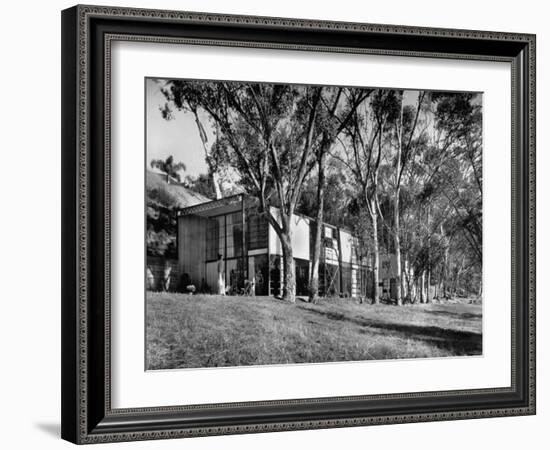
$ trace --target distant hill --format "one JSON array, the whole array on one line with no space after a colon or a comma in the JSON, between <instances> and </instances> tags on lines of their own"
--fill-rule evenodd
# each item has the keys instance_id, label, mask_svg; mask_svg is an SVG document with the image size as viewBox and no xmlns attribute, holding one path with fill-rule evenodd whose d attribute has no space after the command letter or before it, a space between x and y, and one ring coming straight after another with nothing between
<instances>
[{"instance_id":1,"label":"distant hill","mask_svg":"<svg viewBox=\"0 0 550 450\"><path fill-rule=\"evenodd\" d=\"M211 199L203 195L193 191L178 183L172 178L170 178L170 183L166 174L159 173L151 171L147 171L146 184L147 182L147 190L165 191L172 199L174 203L171 207L182 208L210 201Z\"/></svg>"},{"instance_id":2,"label":"distant hill","mask_svg":"<svg viewBox=\"0 0 550 450\"><path fill-rule=\"evenodd\" d=\"M147 244L147 254L151 256L161 256L167 258L177 258L177 225L174 211L179 209L210 201L211 199L205 196L185 187L172 178L168 178L166 174L148 171L146 177L147 228L146 240Z\"/></svg>"}]
</instances>

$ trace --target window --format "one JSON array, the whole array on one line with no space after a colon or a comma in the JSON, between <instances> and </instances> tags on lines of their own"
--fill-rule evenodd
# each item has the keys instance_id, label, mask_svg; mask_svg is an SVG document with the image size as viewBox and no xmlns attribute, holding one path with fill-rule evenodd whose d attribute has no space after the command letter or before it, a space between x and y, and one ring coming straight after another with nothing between
<instances>
[{"instance_id":1,"label":"window","mask_svg":"<svg viewBox=\"0 0 550 450\"><path fill-rule=\"evenodd\" d=\"M268 244L268 222L266 216L263 214L252 214L247 217L247 246L249 250L260 249L267 248Z\"/></svg>"},{"instance_id":2,"label":"window","mask_svg":"<svg viewBox=\"0 0 550 450\"><path fill-rule=\"evenodd\" d=\"M226 230L227 248L226 246L227 253L226 257L229 258L235 257L242 256L242 215L240 211L239 212L226 215Z\"/></svg>"},{"instance_id":3,"label":"window","mask_svg":"<svg viewBox=\"0 0 550 450\"><path fill-rule=\"evenodd\" d=\"M216 260L220 251L220 221L216 218L212 219L209 219L207 223L206 236L206 260Z\"/></svg>"}]
</instances>

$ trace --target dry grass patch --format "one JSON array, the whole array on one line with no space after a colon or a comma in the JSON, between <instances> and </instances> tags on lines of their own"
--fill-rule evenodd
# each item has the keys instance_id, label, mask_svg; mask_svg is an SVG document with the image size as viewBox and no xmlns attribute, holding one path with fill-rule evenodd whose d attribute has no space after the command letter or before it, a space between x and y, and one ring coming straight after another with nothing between
<instances>
[{"instance_id":1,"label":"dry grass patch","mask_svg":"<svg viewBox=\"0 0 550 450\"><path fill-rule=\"evenodd\" d=\"M325 362L438 357L481 354L481 305L450 304L393 306L358 304L349 299L323 300L315 305L302 302L291 304L268 297L224 297L212 295L188 295L168 293L147 293L147 369L165 369Z\"/></svg>"}]
</instances>

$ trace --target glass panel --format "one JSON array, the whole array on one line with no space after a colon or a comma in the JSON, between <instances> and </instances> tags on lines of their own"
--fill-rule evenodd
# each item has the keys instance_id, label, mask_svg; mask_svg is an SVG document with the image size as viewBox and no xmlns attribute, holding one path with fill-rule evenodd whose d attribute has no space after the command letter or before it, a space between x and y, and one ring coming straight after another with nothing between
<instances>
[{"instance_id":1,"label":"glass panel","mask_svg":"<svg viewBox=\"0 0 550 450\"><path fill-rule=\"evenodd\" d=\"M226 257L231 259L234 255L234 243L232 229L233 231L233 226L232 215L227 215L226 217L227 221L226 226L226 230L227 248L226 246L227 252Z\"/></svg>"},{"instance_id":2,"label":"glass panel","mask_svg":"<svg viewBox=\"0 0 550 450\"><path fill-rule=\"evenodd\" d=\"M227 222L225 235L227 244L227 258L237 257L242 255L242 214L239 212L235 213L229 214L226 217Z\"/></svg>"},{"instance_id":3,"label":"glass panel","mask_svg":"<svg viewBox=\"0 0 550 450\"><path fill-rule=\"evenodd\" d=\"M252 214L248 216L247 227L247 246L248 250L260 249L267 248L268 244L268 225L267 218L263 215L256 214Z\"/></svg>"},{"instance_id":4,"label":"glass panel","mask_svg":"<svg viewBox=\"0 0 550 450\"><path fill-rule=\"evenodd\" d=\"M218 253L225 256L225 218L226 217L222 216L215 219L218 221L218 225L220 232L219 231L218 248ZM216 254L216 258L217 260L217 256Z\"/></svg>"},{"instance_id":5,"label":"glass panel","mask_svg":"<svg viewBox=\"0 0 550 450\"><path fill-rule=\"evenodd\" d=\"M234 224L233 227L233 232L231 237L233 244L233 253L235 257L242 256L242 224L240 223L238 224Z\"/></svg>"},{"instance_id":6,"label":"glass panel","mask_svg":"<svg viewBox=\"0 0 550 450\"><path fill-rule=\"evenodd\" d=\"M219 246L220 228L218 220L209 220L207 224L206 237L206 260L213 260L217 259L219 250Z\"/></svg>"}]
</instances>

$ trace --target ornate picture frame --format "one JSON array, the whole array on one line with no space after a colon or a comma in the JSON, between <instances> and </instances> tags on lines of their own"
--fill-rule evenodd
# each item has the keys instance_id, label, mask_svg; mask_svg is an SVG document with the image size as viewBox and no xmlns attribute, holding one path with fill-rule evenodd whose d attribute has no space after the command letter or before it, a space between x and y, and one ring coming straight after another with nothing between
<instances>
[{"instance_id":1,"label":"ornate picture frame","mask_svg":"<svg viewBox=\"0 0 550 450\"><path fill-rule=\"evenodd\" d=\"M62 437L77 444L339 427L535 414L535 35L523 34L243 16L78 5L62 12ZM427 58L506 62L511 66L511 229L511 385L505 387L349 396L339 396L243 402L126 408L113 408L111 400L112 385L111 324L111 181L115 174L111 173L111 44L119 41L235 47Z\"/></svg>"}]
</instances>

